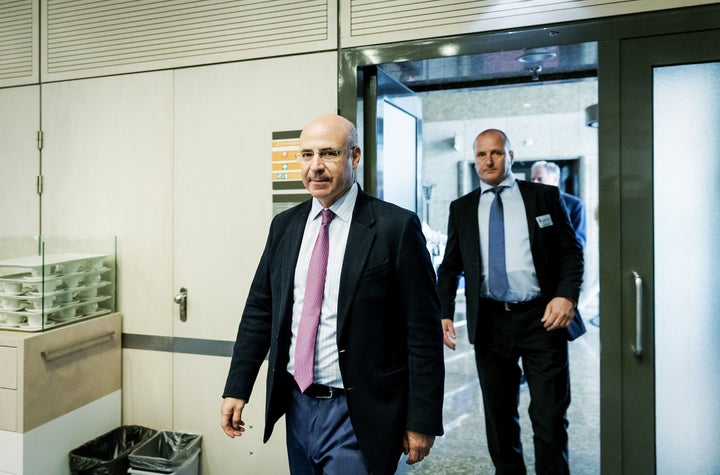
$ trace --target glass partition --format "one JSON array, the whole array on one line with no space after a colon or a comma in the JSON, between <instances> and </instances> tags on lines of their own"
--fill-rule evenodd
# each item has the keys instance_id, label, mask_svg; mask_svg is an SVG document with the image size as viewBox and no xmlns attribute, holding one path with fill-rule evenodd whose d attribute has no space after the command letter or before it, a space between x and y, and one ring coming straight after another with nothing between
<instances>
[{"instance_id":1,"label":"glass partition","mask_svg":"<svg viewBox=\"0 0 720 475\"><path fill-rule=\"evenodd\" d=\"M113 312L116 308L116 237L22 237L0 238L0 330L25 331L36 332Z\"/></svg>"},{"instance_id":2,"label":"glass partition","mask_svg":"<svg viewBox=\"0 0 720 475\"><path fill-rule=\"evenodd\" d=\"M720 467L720 408L717 401L720 390L720 325L716 313L720 303L720 254L717 243L720 238L720 209L717 204L720 199L720 140L717 133L720 121L720 62L654 68L654 120L654 178L655 296L656 446L657 474L717 474Z\"/></svg>"}]
</instances>

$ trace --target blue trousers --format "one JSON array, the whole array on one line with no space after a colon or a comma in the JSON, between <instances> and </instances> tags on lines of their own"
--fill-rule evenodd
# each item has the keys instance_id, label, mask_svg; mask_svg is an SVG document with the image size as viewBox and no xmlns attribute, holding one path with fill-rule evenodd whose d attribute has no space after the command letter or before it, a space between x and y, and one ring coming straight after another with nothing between
<instances>
[{"instance_id":1,"label":"blue trousers","mask_svg":"<svg viewBox=\"0 0 720 475\"><path fill-rule=\"evenodd\" d=\"M293 389L289 409L286 415L287 448L291 475L333 475L338 474L351 475L362 475L369 474L350 420L345 393L329 399L316 399L300 393L298 389Z\"/></svg>"}]
</instances>

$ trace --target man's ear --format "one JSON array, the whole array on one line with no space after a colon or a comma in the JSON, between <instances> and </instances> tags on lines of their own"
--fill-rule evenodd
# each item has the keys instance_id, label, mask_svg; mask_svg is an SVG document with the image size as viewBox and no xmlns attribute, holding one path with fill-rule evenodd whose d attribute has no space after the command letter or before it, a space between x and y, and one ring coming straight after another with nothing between
<instances>
[{"instance_id":1,"label":"man's ear","mask_svg":"<svg viewBox=\"0 0 720 475\"><path fill-rule=\"evenodd\" d=\"M352 162L353 168L357 167L360 161L361 157L361 150L359 146L355 146L352 151Z\"/></svg>"}]
</instances>

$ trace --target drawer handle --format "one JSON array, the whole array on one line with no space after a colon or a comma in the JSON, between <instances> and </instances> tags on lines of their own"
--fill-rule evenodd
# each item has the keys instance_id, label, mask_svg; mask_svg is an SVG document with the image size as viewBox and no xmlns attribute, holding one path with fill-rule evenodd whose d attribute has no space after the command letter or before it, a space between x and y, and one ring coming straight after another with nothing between
<instances>
[{"instance_id":1,"label":"drawer handle","mask_svg":"<svg viewBox=\"0 0 720 475\"><path fill-rule=\"evenodd\" d=\"M107 341L113 341L115 333L115 331L107 331L107 332L85 339L74 342L68 345L48 350L44 350L40 352L42 358L48 362L56 360L101 344Z\"/></svg>"}]
</instances>

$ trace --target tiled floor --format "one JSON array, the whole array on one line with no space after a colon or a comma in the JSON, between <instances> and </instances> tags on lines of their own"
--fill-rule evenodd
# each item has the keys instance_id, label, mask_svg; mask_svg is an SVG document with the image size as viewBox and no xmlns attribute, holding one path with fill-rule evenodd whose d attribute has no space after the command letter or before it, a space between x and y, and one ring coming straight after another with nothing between
<instances>
[{"instance_id":1,"label":"tiled floor","mask_svg":"<svg viewBox=\"0 0 720 475\"><path fill-rule=\"evenodd\" d=\"M409 467L401 461L397 474L450 475L477 475L494 474L494 469L487 450L482 403L472 347L468 342L465 326L457 322L456 327L458 335L456 352L446 349L446 388L444 407L444 419L445 435L437 439L429 457L421 463ZM572 402L568 413L569 425L569 437L570 467L572 475L595 475L600 473L599 426L599 330L596 319L586 318L587 334L570 344ZM522 387L520 409L524 454L529 475L535 474L532 434L527 408L530 400L527 386Z\"/></svg>"}]
</instances>

